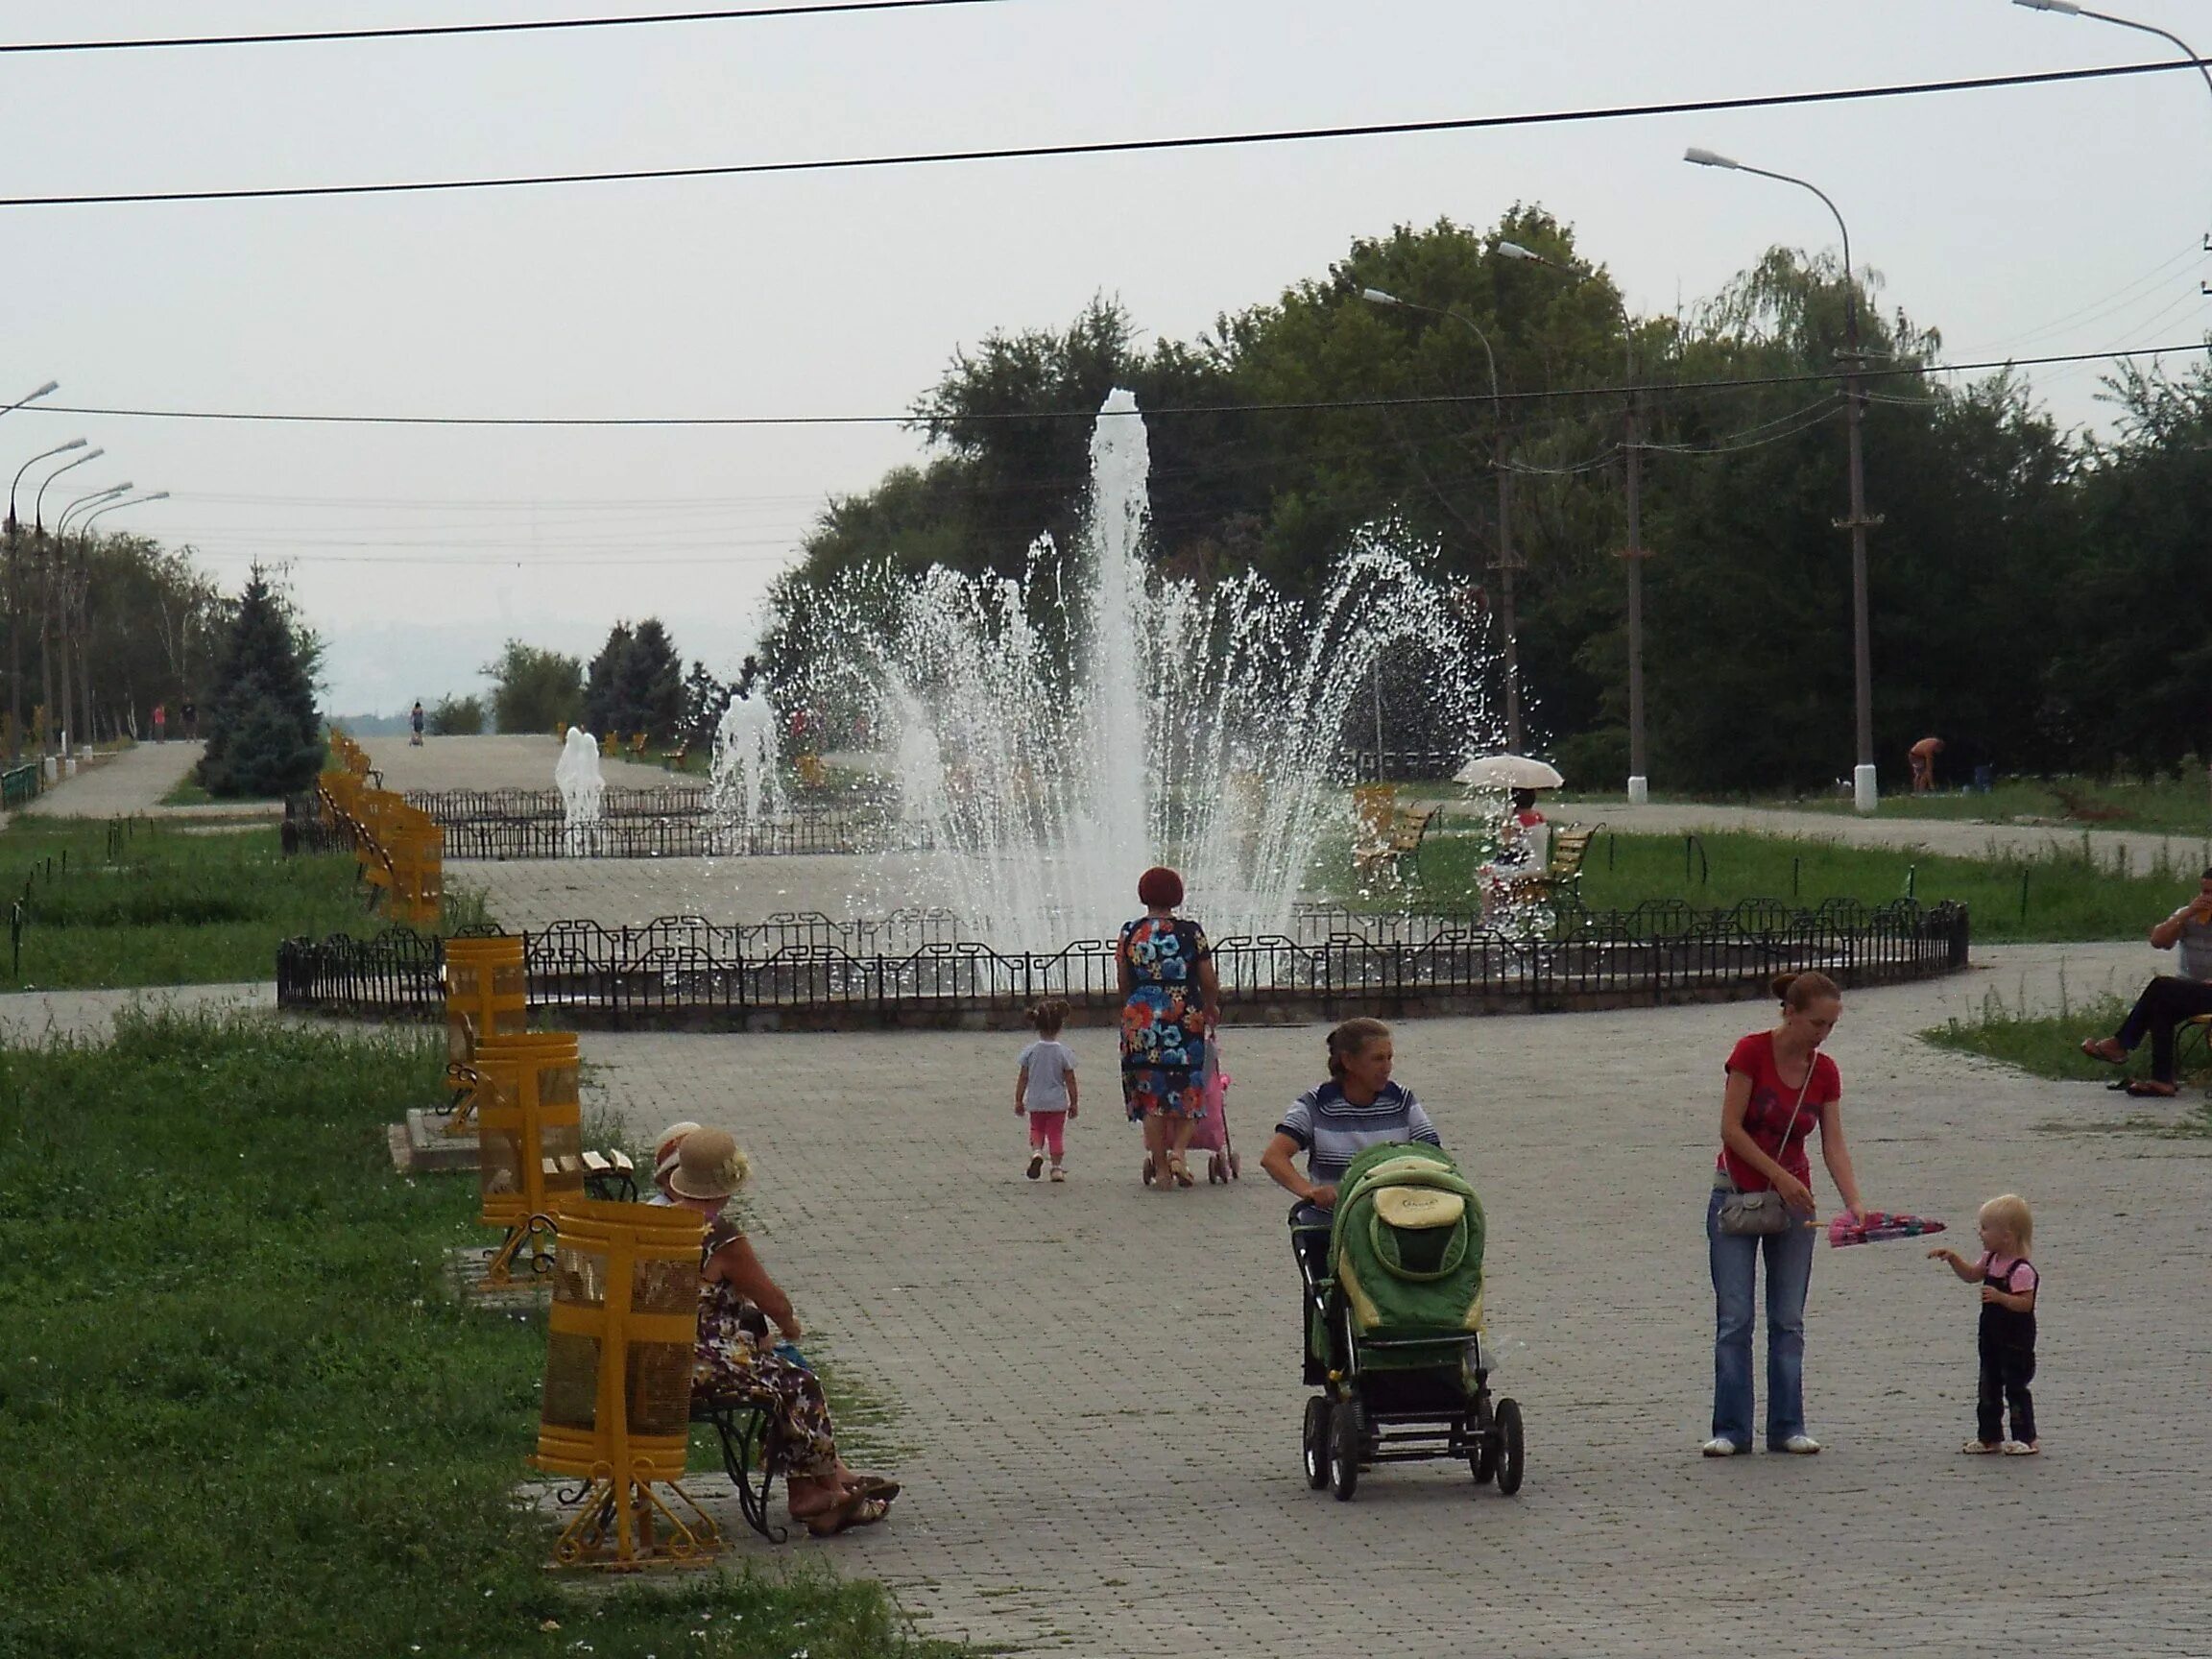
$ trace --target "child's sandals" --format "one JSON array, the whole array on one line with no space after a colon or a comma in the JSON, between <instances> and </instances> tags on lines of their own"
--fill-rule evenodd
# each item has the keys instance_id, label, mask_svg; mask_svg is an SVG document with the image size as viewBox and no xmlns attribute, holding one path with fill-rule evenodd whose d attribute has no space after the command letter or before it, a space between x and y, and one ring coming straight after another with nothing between
<instances>
[{"instance_id":1,"label":"child's sandals","mask_svg":"<svg viewBox=\"0 0 2212 1659\"><path fill-rule=\"evenodd\" d=\"M2005 1450L2005 1442L1987 1442L1975 1438L1965 1441L1960 1448L1961 1453L1967 1455L1996 1455Z\"/></svg>"}]
</instances>

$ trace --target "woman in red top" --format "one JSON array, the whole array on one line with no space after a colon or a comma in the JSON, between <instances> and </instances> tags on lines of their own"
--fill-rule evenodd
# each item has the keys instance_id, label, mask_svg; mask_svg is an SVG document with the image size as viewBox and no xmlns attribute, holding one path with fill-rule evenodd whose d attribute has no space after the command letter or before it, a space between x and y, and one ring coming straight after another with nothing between
<instances>
[{"instance_id":1,"label":"woman in red top","mask_svg":"<svg viewBox=\"0 0 2212 1659\"><path fill-rule=\"evenodd\" d=\"M1815 1240L1807 1140L1816 1127L1824 1162L1847 1208L1857 1216L1865 1213L1840 1125L1840 1071L1819 1049L1841 1015L1841 991L1823 974L1777 974L1772 986L1783 1006L1777 1026L1741 1039L1727 1061L1719 1157L1706 1220L1717 1310L1713 1433L1701 1450L1710 1457L1750 1451L1753 1409L1752 1339L1757 1267L1763 1246L1767 1271L1767 1440L1769 1451L1808 1455L1822 1448L1806 1431L1802 1402L1803 1315ZM1719 1213L1731 1191L1778 1190L1796 1224L1780 1233L1740 1236L1721 1233Z\"/></svg>"}]
</instances>

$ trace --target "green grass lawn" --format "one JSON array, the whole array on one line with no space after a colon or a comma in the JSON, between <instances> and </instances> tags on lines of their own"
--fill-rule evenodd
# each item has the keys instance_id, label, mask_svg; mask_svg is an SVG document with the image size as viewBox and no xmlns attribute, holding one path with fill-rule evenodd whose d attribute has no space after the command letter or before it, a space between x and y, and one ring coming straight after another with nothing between
<instances>
[{"instance_id":1,"label":"green grass lawn","mask_svg":"<svg viewBox=\"0 0 2212 1659\"><path fill-rule=\"evenodd\" d=\"M0 920L29 886L19 974L11 954L0 957L0 988L74 989L263 980L273 975L277 943L285 937L333 932L374 933L386 924L367 911L350 854L282 855L277 827L266 824L208 834L207 826L151 819L125 820L129 832L118 848L110 848L108 821L18 817L0 835ZM481 898L449 894L449 922L481 917Z\"/></svg>"},{"instance_id":2,"label":"green grass lawn","mask_svg":"<svg viewBox=\"0 0 2212 1659\"><path fill-rule=\"evenodd\" d=\"M53 1659L132 1659L159 1654L315 1659L680 1654L730 1659L847 1659L954 1649L906 1641L880 1589L802 1570L791 1579L706 1573L622 1586L547 1574L552 1527L516 1500L535 1440L544 1322L458 1309L441 1286L445 1250L484 1241L467 1181L396 1177L385 1155L382 1126L437 1094L444 1048L431 1037L361 1038L265 1022L128 1018L112 1046L0 1052L0 1534L9 1540L0 1653Z\"/></svg>"},{"instance_id":3,"label":"green grass lawn","mask_svg":"<svg viewBox=\"0 0 2212 1659\"><path fill-rule=\"evenodd\" d=\"M1581 899L1590 909L1629 908L1646 900L1678 898L1697 907L1728 907L1747 899L1775 899L1814 907L1829 897L1851 897L1871 905L1911 895L1924 903L1955 899L1969 905L1976 941L2066 941L2118 939L2142 935L2194 886L2197 869L2125 876L2096 867L2076 852L2062 851L2034 857L1997 854L1975 859L1755 834L1638 835L1601 831L1592 844L1584 869ZM1346 896L1364 906L1461 910L1479 902L1479 867L1489 854L1484 843L1471 836L1428 841L1420 854L1419 873L1398 890L1384 884Z\"/></svg>"},{"instance_id":4,"label":"green grass lawn","mask_svg":"<svg viewBox=\"0 0 2212 1659\"><path fill-rule=\"evenodd\" d=\"M1974 1020L1954 1019L1920 1035L1935 1046L2005 1063L2039 1077L2085 1083L2112 1081L2124 1071L2080 1053L2079 1046L2084 1036L2112 1034L2128 1012L2130 998L2105 994L2070 1003L2062 996L2059 1009L2032 1011L2022 1005L2009 1005L1993 991ZM2200 1039L2184 1034L2177 1052L2177 1075L2185 1116L2178 1126L2183 1133L2212 1136L2212 1103L2202 1092L2212 1077L2212 1060ZM2169 1102L2100 1094L2086 1097L2109 1103L2116 1114L2152 1108L2170 1110ZM2132 1055L2124 1074L2149 1076L2149 1043Z\"/></svg>"}]
</instances>

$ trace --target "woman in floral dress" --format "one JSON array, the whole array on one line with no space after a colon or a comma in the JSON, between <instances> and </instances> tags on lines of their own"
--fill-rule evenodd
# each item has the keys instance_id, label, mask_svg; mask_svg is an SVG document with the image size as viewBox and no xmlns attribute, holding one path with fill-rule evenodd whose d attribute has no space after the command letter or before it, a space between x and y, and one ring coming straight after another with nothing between
<instances>
[{"instance_id":1,"label":"woman in floral dress","mask_svg":"<svg viewBox=\"0 0 2212 1659\"><path fill-rule=\"evenodd\" d=\"M750 1173L749 1164L726 1131L694 1127L682 1138L665 1186L672 1202L707 1216L692 1387L698 1394L739 1399L767 1412L775 1431L769 1442L785 1483L790 1514L818 1537L880 1521L900 1489L897 1482L856 1474L841 1463L829 1408L819 1379L770 1334L770 1319L788 1340L803 1334L791 1303L760 1263L741 1227L721 1213Z\"/></svg>"},{"instance_id":2,"label":"woman in floral dress","mask_svg":"<svg viewBox=\"0 0 2212 1659\"><path fill-rule=\"evenodd\" d=\"M1183 1158L1205 1108L1209 1036L1219 1013L1219 993L1210 946L1199 924L1173 914L1185 896L1181 878L1172 868L1153 867L1141 878L1137 894L1147 914L1122 926L1118 948L1119 985L1124 1000L1121 1027L1122 1082L1129 1116L1142 1120L1149 1166L1161 1190L1193 1185Z\"/></svg>"}]
</instances>

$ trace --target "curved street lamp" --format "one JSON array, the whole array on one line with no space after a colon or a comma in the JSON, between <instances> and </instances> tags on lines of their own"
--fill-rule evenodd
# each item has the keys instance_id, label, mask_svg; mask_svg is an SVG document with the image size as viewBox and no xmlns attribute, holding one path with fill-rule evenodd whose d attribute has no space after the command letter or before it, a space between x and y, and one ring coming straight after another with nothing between
<instances>
[{"instance_id":1,"label":"curved street lamp","mask_svg":"<svg viewBox=\"0 0 2212 1659\"><path fill-rule=\"evenodd\" d=\"M1858 379L1863 357L1848 226L1831 197L1807 180L1748 165L1710 150L1691 146L1683 156L1691 164L1746 173L1794 185L1818 197L1835 218L1842 238L1846 328L1844 387L1846 399L1850 510L1848 517L1838 523L1851 534L1853 602L1853 637L1857 757L1853 780L1854 805L1862 814L1875 811L1879 800L1873 749L1870 650L1865 543L1865 529L1881 521L1865 512L1863 445L1863 404Z\"/></svg>"},{"instance_id":2,"label":"curved street lamp","mask_svg":"<svg viewBox=\"0 0 2212 1659\"><path fill-rule=\"evenodd\" d=\"M60 476L69 470L104 456L105 448L95 448L49 473L41 483L35 498L35 535L42 536L44 532L42 514L43 497L47 488Z\"/></svg>"},{"instance_id":3,"label":"curved street lamp","mask_svg":"<svg viewBox=\"0 0 2212 1659\"><path fill-rule=\"evenodd\" d=\"M1514 584L1516 563L1512 548L1510 476L1505 455L1506 436L1503 401L1494 350L1489 337L1472 319L1457 311L1419 304L1377 288L1361 288L1359 297L1371 304L1405 309L1452 320L1472 331L1484 349L1497 429L1493 462L1499 483L1497 567L1500 573L1500 610L1503 639L1505 691L1506 745L1510 752L1519 753L1522 746L1522 703L1518 673L1518 644Z\"/></svg>"},{"instance_id":4,"label":"curved street lamp","mask_svg":"<svg viewBox=\"0 0 2212 1659\"><path fill-rule=\"evenodd\" d=\"M79 654L77 679L84 734L89 742L93 733L93 703L88 652L91 587L85 565L92 523L109 512L169 498L169 493L165 489L95 507L79 520L77 527L81 571L77 601L79 608L77 635ZM63 650L66 669L66 637Z\"/></svg>"},{"instance_id":5,"label":"curved street lamp","mask_svg":"<svg viewBox=\"0 0 2212 1659\"><path fill-rule=\"evenodd\" d=\"M1627 544L1623 554L1627 568L1629 766L1625 795L1630 805L1645 805L1648 799L1643 664L1643 560L1647 557L1641 539L1641 444L1635 384L1636 373L1632 320L1617 289L1612 296L1623 326L1625 403L1624 440ZM1580 271L1509 240L1500 240L1496 251L1509 258L1535 263L1576 281L1589 280L1595 273Z\"/></svg>"},{"instance_id":6,"label":"curved street lamp","mask_svg":"<svg viewBox=\"0 0 2212 1659\"><path fill-rule=\"evenodd\" d=\"M2069 0L2014 0L2014 4L2028 9L2072 16L2080 16L2156 36L2175 46L2198 68L2208 88L2212 91L2212 69L2191 45L2176 35L2161 27L2085 8ZM2212 252L2212 231L2206 231L2203 241L2204 252ZM2200 292L2212 296L2212 281L2200 280Z\"/></svg>"},{"instance_id":7,"label":"curved street lamp","mask_svg":"<svg viewBox=\"0 0 2212 1659\"><path fill-rule=\"evenodd\" d=\"M27 404L51 394L59 389L59 381L51 380L13 402L0 406L0 417Z\"/></svg>"},{"instance_id":8,"label":"curved street lamp","mask_svg":"<svg viewBox=\"0 0 2212 1659\"><path fill-rule=\"evenodd\" d=\"M88 441L80 437L31 457L18 469L12 482L5 526L7 534L12 538L18 527L15 507L15 496L24 473L39 461L84 447Z\"/></svg>"}]
</instances>

